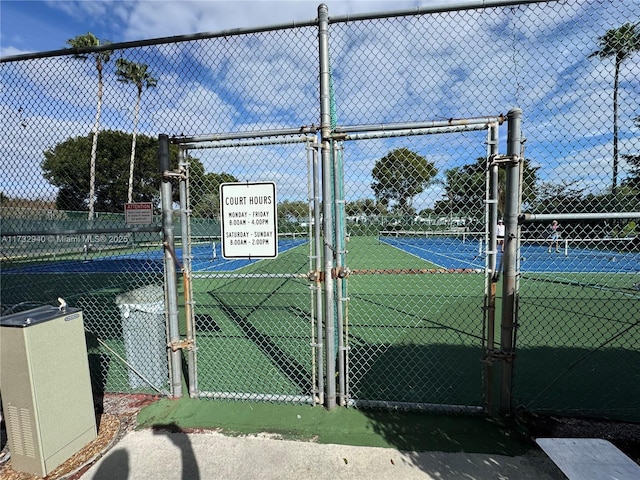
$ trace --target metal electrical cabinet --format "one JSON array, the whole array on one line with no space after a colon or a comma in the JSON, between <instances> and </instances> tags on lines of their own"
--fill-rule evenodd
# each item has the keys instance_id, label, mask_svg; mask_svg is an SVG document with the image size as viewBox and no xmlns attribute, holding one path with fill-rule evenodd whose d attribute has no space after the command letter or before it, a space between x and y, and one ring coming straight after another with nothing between
<instances>
[{"instance_id":1,"label":"metal electrical cabinet","mask_svg":"<svg viewBox=\"0 0 640 480\"><path fill-rule=\"evenodd\" d=\"M97 431L82 314L81 309L67 308L63 311L49 305L0 318L0 388L11 456L12 467L16 470L26 472L44 477L97 437Z\"/></svg>"}]
</instances>

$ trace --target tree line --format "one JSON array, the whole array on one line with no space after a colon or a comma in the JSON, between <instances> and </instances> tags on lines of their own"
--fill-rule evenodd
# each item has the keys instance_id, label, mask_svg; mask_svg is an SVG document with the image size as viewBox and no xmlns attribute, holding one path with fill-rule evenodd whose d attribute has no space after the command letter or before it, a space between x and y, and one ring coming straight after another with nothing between
<instances>
[{"instance_id":1,"label":"tree line","mask_svg":"<svg viewBox=\"0 0 640 480\"><path fill-rule=\"evenodd\" d=\"M133 132L131 140L131 145L128 168L125 170L129 172L128 180L127 199L130 204L133 200L133 191L138 121L143 89L157 86L157 80L150 74L148 65L134 62L120 57L116 62L116 76L119 82L135 85L137 94L134 110ZM74 58L84 61L90 59L94 61L97 74L97 93L96 112L91 134L92 138L89 168L89 180L87 200L89 220L93 219L96 201L104 192L96 192L96 171L97 153L103 97L104 80L103 71L104 67L110 60L113 53L111 50L102 50L91 54L79 53L74 54ZM80 35L68 40L66 44L75 49L82 49L107 45L109 41L102 41L89 32L84 35ZM66 195L70 193L69 189L62 193Z\"/></svg>"}]
</instances>

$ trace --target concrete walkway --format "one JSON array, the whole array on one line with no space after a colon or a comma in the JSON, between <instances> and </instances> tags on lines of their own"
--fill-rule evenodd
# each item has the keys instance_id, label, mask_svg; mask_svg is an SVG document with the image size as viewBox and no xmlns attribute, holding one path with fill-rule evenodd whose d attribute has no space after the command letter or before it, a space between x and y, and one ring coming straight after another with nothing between
<instances>
[{"instance_id":1,"label":"concrete walkway","mask_svg":"<svg viewBox=\"0 0 640 480\"><path fill-rule=\"evenodd\" d=\"M515 457L480 453L404 452L391 448L350 446L286 440L264 435L242 436L228 436L214 432L184 434L146 429L129 433L82 476L82 480L158 480L195 480L234 479L295 480L301 479L362 480L384 479L405 480L424 479L451 480L469 479L480 480L498 479L531 480L560 480L566 478L542 451L537 450Z\"/></svg>"}]
</instances>

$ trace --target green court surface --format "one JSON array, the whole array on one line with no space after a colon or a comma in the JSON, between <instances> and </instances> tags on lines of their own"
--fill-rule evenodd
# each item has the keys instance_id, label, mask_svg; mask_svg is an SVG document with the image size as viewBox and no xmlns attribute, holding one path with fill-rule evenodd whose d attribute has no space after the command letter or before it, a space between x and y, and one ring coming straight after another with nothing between
<instances>
[{"instance_id":1,"label":"green court surface","mask_svg":"<svg viewBox=\"0 0 640 480\"><path fill-rule=\"evenodd\" d=\"M352 237L347 244L347 265L350 270L344 295L348 299L346 328L350 350L350 393L357 398L451 404L478 405L482 403L481 365L483 326L484 274L471 271L442 270L415 256L381 243L374 237ZM214 391L246 391L287 395L307 394L312 365L310 312L313 307L306 278L256 278L250 275L246 278L195 278L193 288L202 330L198 334L199 388ZM549 372L550 364L560 359L563 366L571 365L583 377L581 357L624 359L624 363L611 378L637 375L638 361L633 356L640 334L629 317L629 300L637 302L638 294L628 288L634 275L609 273L553 273L525 274L520 282L521 292L520 312L518 320L516 383L526 397L533 397L546 388L550 403L562 408L568 405L591 405L606 398L607 402L620 403L628 393L628 382L620 383L617 389L599 387L607 383L586 379L593 402L584 402L584 389L557 388L536 382L536 375L544 379L537 365ZM308 245L302 245L272 260L259 262L234 273L265 274L304 273L308 271ZM496 314L496 344L499 348L501 309ZM499 304L502 286L500 281L496 289ZM600 369L612 368L610 362L605 362ZM270 385L262 383L259 379L269 379Z\"/></svg>"},{"instance_id":2,"label":"green court surface","mask_svg":"<svg viewBox=\"0 0 640 480\"><path fill-rule=\"evenodd\" d=\"M484 274L467 269L442 269L413 254L380 242L377 237L351 237L347 244L346 264L350 272L341 293L345 298L345 328L349 349L349 390L353 398L465 405L482 405L482 370ZM638 315L638 274L597 272L557 272L523 273L520 284L515 381L515 400L527 407L554 410L602 411L603 404L623 415L637 407L637 401L628 401L630 393L640 399L640 329ZM281 252L277 258L255 262L233 271L194 272L192 284L195 304L199 390L207 392L233 392L269 396L311 396L316 366L312 344L317 341L315 284L308 279L310 247L309 243ZM124 358L121 315L114 301L117 295L149 284L162 284L161 272L97 272L77 273L15 273L2 276L2 305L66 298L67 304L84 309L92 364L104 391L129 391L126 368L118 357ZM499 347L502 282L495 285L498 299L495 338ZM187 334L181 310L181 334ZM182 276L177 277L182 298Z\"/></svg>"},{"instance_id":3,"label":"green court surface","mask_svg":"<svg viewBox=\"0 0 640 480\"><path fill-rule=\"evenodd\" d=\"M391 375L385 357L393 364L402 359L394 368L402 370L397 390L408 389L402 396L418 397L419 401L445 402L451 394L449 386L442 388L431 381L402 382L402 375L428 377L420 373L420 363L436 361L429 367L435 369L443 352L438 345L443 344L462 348L444 353L458 358L453 365L443 366L438 378L446 378L447 385L459 378L465 392L463 403L480 403L480 361L481 351L483 274L476 273L396 274L400 270L436 270L436 266L399 250L379 243L375 237L352 237L348 244L348 265L351 270L344 293L349 296L346 327L350 344L354 393L389 398ZM313 368L313 352L310 346L315 329L311 321L311 313L315 307L310 292L311 283L305 278L268 277L269 274L308 274L308 244L280 254L276 260L265 260L233 272L241 275L229 279L224 274L200 277L195 272L193 284L197 329L199 389L208 392L252 392L258 394L293 395L309 395ZM460 365L460 358L464 358L467 365Z\"/></svg>"},{"instance_id":4,"label":"green court surface","mask_svg":"<svg viewBox=\"0 0 640 480\"><path fill-rule=\"evenodd\" d=\"M527 275L521 280L518 332L514 398L515 404L533 410L635 421L640 420L640 318L638 314L640 293L632 287L637 280L637 275L621 274L565 274Z\"/></svg>"},{"instance_id":5,"label":"green court surface","mask_svg":"<svg viewBox=\"0 0 640 480\"><path fill-rule=\"evenodd\" d=\"M137 416L138 427L149 428L169 425L185 429L216 429L227 435L273 434L286 439L312 441L323 444L353 445L396 448L405 451L432 451L482 453L517 456L535 447L521 429L507 423L476 416L447 415L412 412L393 412L374 410L361 410L340 408L329 411L320 406L292 405L265 403L215 401L182 398L177 400L163 399L143 408Z\"/></svg>"}]
</instances>

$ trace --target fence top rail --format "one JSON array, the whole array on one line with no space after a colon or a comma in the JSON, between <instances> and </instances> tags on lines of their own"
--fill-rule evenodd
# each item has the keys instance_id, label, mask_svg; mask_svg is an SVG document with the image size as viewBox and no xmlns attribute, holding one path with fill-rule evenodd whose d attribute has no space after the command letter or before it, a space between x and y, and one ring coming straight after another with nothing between
<instances>
[{"instance_id":1,"label":"fence top rail","mask_svg":"<svg viewBox=\"0 0 640 480\"><path fill-rule=\"evenodd\" d=\"M575 213L541 214L536 214L526 213L519 215L519 223L548 222L555 220L599 220L640 218L640 212L610 212L608 213Z\"/></svg>"},{"instance_id":2,"label":"fence top rail","mask_svg":"<svg viewBox=\"0 0 640 480\"><path fill-rule=\"evenodd\" d=\"M302 21L294 21L258 27L228 29L216 32L204 32L198 33L124 42L110 43L94 47L70 48L0 57L0 64L5 63L54 57L85 54L103 51L121 50L125 49L174 43L178 43L216 38L220 38L273 31L310 27L318 25L318 18ZM451 3L417 7L413 9L386 12L357 14L329 17L329 23L346 23L355 21L449 12L454 11L513 6L523 4L556 2L560 0L459 0Z\"/></svg>"},{"instance_id":3,"label":"fence top rail","mask_svg":"<svg viewBox=\"0 0 640 480\"><path fill-rule=\"evenodd\" d=\"M354 21L380 19L384 18L441 13L465 10L484 9L538 3L550 3L559 1L561 0L455 0L450 2L416 7L411 9L386 12L374 12L358 14L351 14L340 16L329 16L329 24L340 23L346 23Z\"/></svg>"},{"instance_id":4,"label":"fence top rail","mask_svg":"<svg viewBox=\"0 0 640 480\"><path fill-rule=\"evenodd\" d=\"M237 140L246 140L260 138L285 137L301 135L301 137L296 137L291 141L297 141L304 142L311 138L306 135L314 135L317 131L319 127L313 126L304 126L296 128L289 128L274 130L264 130L248 132L241 132L233 133L233 132L209 134L197 136L175 136L169 138L170 142L174 144L188 145L190 148L194 148L194 144L209 142L217 142Z\"/></svg>"},{"instance_id":5,"label":"fence top rail","mask_svg":"<svg viewBox=\"0 0 640 480\"><path fill-rule=\"evenodd\" d=\"M317 19L312 20L297 22L296 21L260 27L243 28L239 28L224 30L217 32L208 32L162 37L151 39L112 43L106 43L102 45L94 47L70 48L0 57L0 64L5 63L38 59L62 56L79 55L104 51L123 50L133 48L194 41L235 36L273 31L284 30L313 26L317 25Z\"/></svg>"},{"instance_id":6,"label":"fence top rail","mask_svg":"<svg viewBox=\"0 0 640 480\"><path fill-rule=\"evenodd\" d=\"M334 129L335 133L353 133L379 131L406 130L415 129L426 129L442 127L467 126L468 125L480 125L486 128L492 124L502 124L507 117L502 114L495 116L478 117L468 118L453 118L445 120L437 120L421 122L412 122L366 125L338 126Z\"/></svg>"},{"instance_id":7,"label":"fence top rail","mask_svg":"<svg viewBox=\"0 0 640 480\"><path fill-rule=\"evenodd\" d=\"M374 132L347 134L334 134L333 138L337 140L352 141L358 140L377 139L426 135L461 133L474 131L487 130L489 127L483 124L465 125L441 127L421 128L402 130L390 130Z\"/></svg>"}]
</instances>

